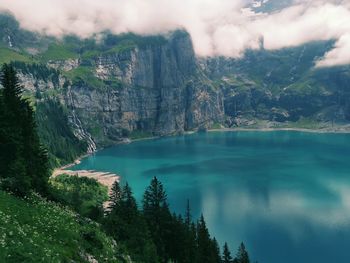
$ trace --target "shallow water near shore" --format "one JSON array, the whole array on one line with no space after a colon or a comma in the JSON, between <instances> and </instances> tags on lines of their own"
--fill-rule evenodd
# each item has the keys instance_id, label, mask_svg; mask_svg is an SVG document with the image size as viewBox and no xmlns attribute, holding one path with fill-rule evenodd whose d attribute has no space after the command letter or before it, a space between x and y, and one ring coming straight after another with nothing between
<instances>
[{"instance_id":1,"label":"shallow water near shore","mask_svg":"<svg viewBox=\"0 0 350 263\"><path fill-rule=\"evenodd\" d=\"M203 212L212 235L216 236L220 243L227 241L234 253L240 242L244 241L253 259L263 263L327 262L346 263L350 262L348 247L350 243L350 134L311 133L292 131L273 131L269 132L249 131L219 132L204 133L142 141L124 145L119 145L105 149L83 159L80 164L70 168L72 170L94 170L115 173L121 176L121 182L129 181L137 199L141 200L144 191L153 176L157 176L165 185L171 209L179 213L184 213L187 199L190 199L193 214L196 219Z\"/></svg>"}]
</instances>

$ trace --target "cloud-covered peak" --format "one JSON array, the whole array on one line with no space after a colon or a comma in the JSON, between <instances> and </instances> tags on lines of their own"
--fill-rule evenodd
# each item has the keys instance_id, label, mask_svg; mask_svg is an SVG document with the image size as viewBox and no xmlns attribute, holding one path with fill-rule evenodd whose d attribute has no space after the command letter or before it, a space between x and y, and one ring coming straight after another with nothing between
<instances>
[{"instance_id":1,"label":"cloud-covered peak","mask_svg":"<svg viewBox=\"0 0 350 263\"><path fill-rule=\"evenodd\" d=\"M333 49L317 62L317 66L328 66L350 64L350 0L294 0L292 5L282 9L278 8L271 12L266 12L262 9L255 9L264 5L273 5L275 0L250 1L251 6L247 8L247 0L135 0L30 0L0 0L0 10L11 12L19 21L23 28L41 33L58 37L69 34L74 34L83 38L92 36L107 30L117 34L127 32L133 32L139 34L153 34L162 33L181 28L189 32L193 40L195 50L198 56L216 56L241 57L246 49L258 49L262 47L269 50L300 45L312 41L335 39L336 43Z\"/></svg>"}]
</instances>

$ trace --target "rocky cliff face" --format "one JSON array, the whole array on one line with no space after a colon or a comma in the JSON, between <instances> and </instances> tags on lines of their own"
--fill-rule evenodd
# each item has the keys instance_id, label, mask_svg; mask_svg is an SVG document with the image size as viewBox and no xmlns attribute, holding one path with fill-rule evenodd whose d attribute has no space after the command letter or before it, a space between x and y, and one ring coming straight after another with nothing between
<instances>
[{"instance_id":1,"label":"rocky cliff face","mask_svg":"<svg viewBox=\"0 0 350 263\"><path fill-rule=\"evenodd\" d=\"M221 92L214 89L209 80L202 78L197 65L190 38L186 35L179 37L171 37L166 43L153 45L142 48L135 48L125 52L105 55L96 57L93 71L96 77L102 80L117 79L121 84L97 89L82 82L71 85L65 95L65 103L71 110L75 112L87 130L99 144L108 140L114 141L124 137L129 137L141 132L150 135L165 135L178 133L199 128L208 128L216 122L221 122L223 118L223 108Z\"/></svg>"},{"instance_id":2,"label":"rocky cliff face","mask_svg":"<svg viewBox=\"0 0 350 263\"><path fill-rule=\"evenodd\" d=\"M349 67L320 70L314 68L314 59L319 57L332 46L331 42L312 43L304 46L277 51L247 51L243 59L214 58L200 59L195 56L189 35L183 32L176 32L167 37L148 38L133 35L108 37L103 43L88 44L75 39L68 42L49 44L49 49L38 55L27 59L38 59L42 63L34 66L27 62L19 66L19 76L28 91L41 97L57 97L67 110L70 124L76 136L89 143L89 151L93 151L99 146L107 145L125 138L134 138L156 135L160 136L181 133L185 131L215 127L219 124L229 127L254 125L261 120L272 123L294 122L307 119L313 122L346 122L350 119L349 80ZM61 55L67 58L61 60Z\"/></svg>"},{"instance_id":3,"label":"rocky cliff face","mask_svg":"<svg viewBox=\"0 0 350 263\"><path fill-rule=\"evenodd\" d=\"M30 72L34 70L20 70L19 76L21 81L28 90L32 92L51 93L60 98L61 102L68 110L70 123L77 137L89 141L89 151L96 149L96 145L106 145L125 138L156 135L160 136L181 133L190 130L210 128L213 124L222 122L224 114L222 92L214 87L210 80L206 78L197 64L190 37L186 34L175 34L161 42L152 43L140 47L136 46L124 51L97 55L88 59L71 59L64 61L48 61L47 66L58 71L58 76L52 80L52 73L49 78L43 78ZM94 81L90 82L78 79L73 81L66 77L80 67L88 69ZM94 83L103 83L103 85L94 85Z\"/></svg>"},{"instance_id":4,"label":"rocky cliff face","mask_svg":"<svg viewBox=\"0 0 350 263\"><path fill-rule=\"evenodd\" d=\"M296 122L307 119L312 122L327 123L347 123L350 119L349 81L350 71L349 66L321 69L314 66L315 61L325 53L333 44L328 41L311 43L298 47L274 51L259 50L255 51L247 51L244 58L240 59L218 58L203 59L199 61L200 66L207 76L218 84L223 93L226 118L226 125L231 126L239 126L244 125L240 120L245 118L281 123L288 122Z\"/></svg>"}]
</instances>

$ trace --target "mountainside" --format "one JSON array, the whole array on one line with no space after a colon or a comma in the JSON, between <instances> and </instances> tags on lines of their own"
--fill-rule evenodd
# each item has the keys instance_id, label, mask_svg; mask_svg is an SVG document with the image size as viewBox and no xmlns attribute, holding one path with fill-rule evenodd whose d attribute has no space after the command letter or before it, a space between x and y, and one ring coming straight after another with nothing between
<instances>
[{"instance_id":1,"label":"mountainside","mask_svg":"<svg viewBox=\"0 0 350 263\"><path fill-rule=\"evenodd\" d=\"M242 59L218 58L196 58L190 37L186 32L178 31L162 36L140 36L129 34L115 36L107 32L97 41L91 39L83 40L71 36L58 40L22 30L11 16L0 15L0 63L12 62L19 72L19 77L26 90L26 94L37 107L39 126L45 127L46 133L42 136L49 145L49 137L62 142L54 155L59 159L63 159L59 156L66 146L66 137L71 148L69 157L64 161L69 162L87 149L91 151L127 138L136 138L157 135L168 135L192 130L213 128L222 125L229 127L245 126L258 127L283 127L298 126L318 128L338 124L347 124L350 119L350 102L348 94L350 90L350 66L321 69L315 68L313 63L333 46L334 42L330 41L310 43L302 46L274 51L260 50L247 52ZM274 1L263 1L261 7L257 4L256 8L277 8Z\"/></svg>"},{"instance_id":2,"label":"mountainside","mask_svg":"<svg viewBox=\"0 0 350 263\"><path fill-rule=\"evenodd\" d=\"M281 122L291 121L296 122L306 118L314 122L325 123L329 122L346 123L350 120L349 98L350 84L350 66L327 68L315 68L314 62L333 46L333 41L310 43L299 47L282 49L277 51L269 51L263 50L255 51L247 51L243 59L214 58L201 61L201 65L207 76L220 85L224 95L225 114L230 117L246 117Z\"/></svg>"},{"instance_id":3,"label":"mountainside","mask_svg":"<svg viewBox=\"0 0 350 263\"><path fill-rule=\"evenodd\" d=\"M81 40L74 37L68 37L60 41L38 36L34 34L20 30L17 23L9 16L2 16L2 22L5 26L2 32L2 50L17 61L13 63L19 72L19 77L26 90L26 94L39 104L47 104L53 99L59 99L73 132L77 138L88 143L88 151L93 151L100 146L104 146L128 137L135 138L148 136L173 134L200 128L208 128L223 121L223 107L221 93L201 71L197 64L189 34L179 31L166 36L141 37L131 34L115 36L106 33L104 38L100 43L90 40ZM35 52L29 43L17 41L24 34L32 34L32 38L43 44ZM10 62L4 56L1 62Z\"/></svg>"}]
</instances>

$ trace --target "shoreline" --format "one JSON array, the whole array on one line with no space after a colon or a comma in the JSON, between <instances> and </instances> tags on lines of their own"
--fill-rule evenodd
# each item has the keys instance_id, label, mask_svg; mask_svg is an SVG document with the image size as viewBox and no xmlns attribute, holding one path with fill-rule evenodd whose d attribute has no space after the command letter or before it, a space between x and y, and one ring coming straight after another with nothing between
<instances>
[{"instance_id":1,"label":"shoreline","mask_svg":"<svg viewBox=\"0 0 350 263\"><path fill-rule=\"evenodd\" d=\"M341 134L345 134L350 133L350 126L340 126L337 128L322 128L318 129L310 128L296 128L290 127L286 128L280 127L272 128L274 127L268 128L242 128L236 127L238 128L231 128L211 129L207 130L207 132L222 132L249 131L267 132L278 131L295 131L299 132L318 133L322 134L325 133L333 133L337 134L337 133Z\"/></svg>"},{"instance_id":2,"label":"shoreline","mask_svg":"<svg viewBox=\"0 0 350 263\"><path fill-rule=\"evenodd\" d=\"M72 170L66 169L71 167L80 163L83 158L87 157L93 153L89 153L79 157L72 163L56 168L52 171L51 177L53 178L58 176L64 174L71 176L85 177L89 178L94 179L101 184L107 187L108 188L108 192L110 195L111 188L115 181L121 182L120 181L120 176L114 173L92 170Z\"/></svg>"},{"instance_id":3,"label":"shoreline","mask_svg":"<svg viewBox=\"0 0 350 263\"><path fill-rule=\"evenodd\" d=\"M73 170L67 169L80 163L82 159L83 159L95 153L88 153L78 157L74 162L65 165L61 167L55 168L52 173L51 177L55 177L61 174L65 174L75 176L92 178L96 180L103 185L107 186L109 192L115 180L116 181L120 182L120 175L108 172L99 171L93 170ZM286 131L292 131L301 132L316 133L325 134L323 133L345 134L350 133L350 125L343 126L329 127L316 129L314 128L281 127L267 127L255 128L243 127L231 128L209 129L205 132L261 132ZM151 140L162 138L162 136L153 136L149 137L134 139L130 139L116 143L110 146L117 145L128 144L140 141ZM187 131L182 134L184 135L189 135L199 132L198 131ZM181 134L174 134L168 136L175 136ZM96 150L98 151L104 148Z\"/></svg>"},{"instance_id":4,"label":"shoreline","mask_svg":"<svg viewBox=\"0 0 350 263\"><path fill-rule=\"evenodd\" d=\"M108 172L104 172L92 170L65 170L61 168L56 168L53 172L51 176L53 178L58 176L64 174L72 176L85 177L94 179L101 183L103 185L107 186L109 191L115 181L119 182L120 178L120 176L116 174Z\"/></svg>"}]
</instances>

